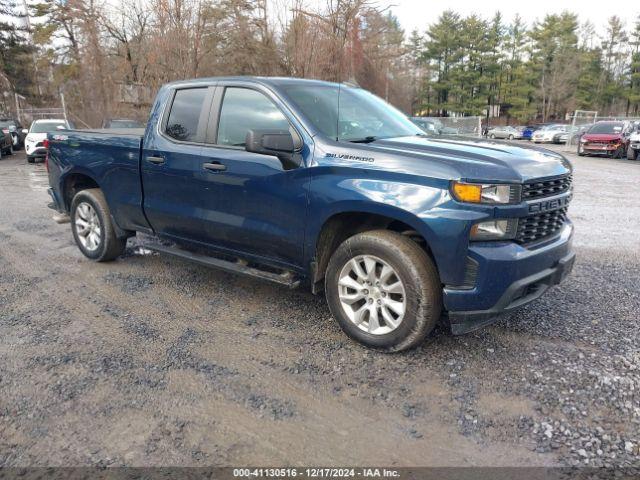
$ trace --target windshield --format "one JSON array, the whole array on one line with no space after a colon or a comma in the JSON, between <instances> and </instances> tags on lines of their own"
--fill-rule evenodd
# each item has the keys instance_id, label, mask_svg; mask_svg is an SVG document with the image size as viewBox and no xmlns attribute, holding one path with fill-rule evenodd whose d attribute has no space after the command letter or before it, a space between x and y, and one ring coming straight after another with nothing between
<instances>
[{"instance_id":1,"label":"windshield","mask_svg":"<svg viewBox=\"0 0 640 480\"><path fill-rule=\"evenodd\" d=\"M60 122L34 122L31 127L30 133L44 133L56 130L59 126L65 129L67 128L66 122L62 121Z\"/></svg>"},{"instance_id":2,"label":"windshield","mask_svg":"<svg viewBox=\"0 0 640 480\"><path fill-rule=\"evenodd\" d=\"M378 97L361 88L333 85L312 86L300 85L292 85L283 88L292 101L318 130L328 137L346 141L371 141L377 139L425 134L401 112Z\"/></svg>"},{"instance_id":3,"label":"windshield","mask_svg":"<svg viewBox=\"0 0 640 480\"><path fill-rule=\"evenodd\" d=\"M623 123L596 123L589 129L588 133L603 134L618 134L622 132L623 128Z\"/></svg>"}]
</instances>

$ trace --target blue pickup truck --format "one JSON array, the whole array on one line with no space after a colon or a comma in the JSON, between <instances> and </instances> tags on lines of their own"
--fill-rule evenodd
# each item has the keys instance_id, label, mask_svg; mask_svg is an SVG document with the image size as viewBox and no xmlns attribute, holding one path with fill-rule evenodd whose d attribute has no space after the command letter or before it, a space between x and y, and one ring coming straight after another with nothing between
<instances>
[{"instance_id":1,"label":"blue pickup truck","mask_svg":"<svg viewBox=\"0 0 640 480\"><path fill-rule=\"evenodd\" d=\"M138 234L150 248L210 266L269 280L291 287L305 285L315 293L325 293L331 313L350 337L379 350L398 351L418 345L442 318L456 335L490 323L499 313L512 310L535 299L566 276L573 266L572 225L566 214L572 194L572 166L562 155L536 147L521 147L483 140L429 137L400 112L364 89L348 85L301 79L233 77L173 82L159 90L145 130L67 130L49 134L47 158L53 208L70 217L73 236L84 256L96 261L112 261L124 252L127 238Z\"/></svg>"}]
</instances>

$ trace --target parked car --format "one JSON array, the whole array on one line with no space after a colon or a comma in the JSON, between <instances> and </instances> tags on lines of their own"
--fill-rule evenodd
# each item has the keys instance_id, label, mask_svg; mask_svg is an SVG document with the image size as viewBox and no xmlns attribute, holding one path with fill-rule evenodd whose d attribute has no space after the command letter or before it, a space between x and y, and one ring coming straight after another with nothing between
<instances>
[{"instance_id":1,"label":"parked car","mask_svg":"<svg viewBox=\"0 0 640 480\"><path fill-rule=\"evenodd\" d=\"M11 155L14 153L13 146L13 140L8 127L0 127L0 158L2 158L2 155Z\"/></svg>"},{"instance_id":2,"label":"parked car","mask_svg":"<svg viewBox=\"0 0 640 480\"><path fill-rule=\"evenodd\" d=\"M522 131L519 130L511 126L498 126L489 130L488 133L489 138L496 139L507 139L511 140L516 139L522 139Z\"/></svg>"},{"instance_id":3,"label":"parked car","mask_svg":"<svg viewBox=\"0 0 640 480\"><path fill-rule=\"evenodd\" d=\"M445 126L441 128L440 133L442 135L458 135L461 133L460 132L457 128Z\"/></svg>"},{"instance_id":4,"label":"parked car","mask_svg":"<svg viewBox=\"0 0 640 480\"><path fill-rule=\"evenodd\" d=\"M25 147L28 163L33 163L38 159L44 159L46 152L44 141L47 137L47 133L51 131L61 130L71 128L71 126L65 119L39 119L32 122L29 130L24 129L22 132L26 134L25 143Z\"/></svg>"},{"instance_id":5,"label":"parked car","mask_svg":"<svg viewBox=\"0 0 640 480\"><path fill-rule=\"evenodd\" d=\"M640 123L635 125L633 130L630 135L629 139L629 143L627 149L627 158L631 160L637 160L639 155L640 147Z\"/></svg>"},{"instance_id":6,"label":"parked car","mask_svg":"<svg viewBox=\"0 0 640 480\"><path fill-rule=\"evenodd\" d=\"M627 151L632 128L630 123L620 121L600 121L593 124L582 136L578 145L577 150L578 155L582 156L587 155L603 155L615 158L623 158Z\"/></svg>"},{"instance_id":7,"label":"parked car","mask_svg":"<svg viewBox=\"0 0 640 480\"><path fill-rule=\"evenodd\" d=\"M553 143L555 140L557 135L560 135L568 131L568 126L560 124L553 124L551 125L545 126L535 131L532 136L531 140L535 143Z\"/></svg>"},{"instance_id":8,"label":"parked car","mask_svg":"<svg viewBox=\"0 0 640 480\"><path fill-rule=\"evenodd\" d=\"M333 315L347 335L373 348L396 352L420 344L446 311L451 330L458 335L483 326L497 314L527 304L564 279L573 266L572 225L566 214L571 198L572 166L562 154L474 139L455 142L425 135L397 109L361 88L313 80L235 77L174 82L159 89L144 135L81 130L49 133L48 174L53 208L70 217L72 234L82 254L95 261L111 261L124 252L127 238L140 232L146 247L211 266L268 280L290 287L306 285L315 293L324 292Z\"/></svg>"},{"instance_id":9,"label":"parked car","mask_svg":"<svg viewBox=\"0 0 640 480\"><path fill-rule=\"evenodd\" d=\"M0 121L0 129L8 128L9 131L12 137L13 149L18 150L22 149L24 145L25 134L23 132L23 128L21 124L18 120L9 118L2 118Z\"/></svg>"},{"instance_id":10,"label":"parked car","mask_svg":"<svg viewBox=\"0 0 640 480\"><path fill-rule=\"evenodd\" d=\"M570 127L571 143L572 144L578 144L580 139L586 131L590 128L592 124L584 124L586 125L582 125L573 127L573 131Z\"/></svg>"},{"instance_id":11,"label":"parked car","mask_svg":"<svg viewBox=\"0 0 640 480\"><path fill-rule=\"evenodd\" d=\"M533 133L540 128L542 127L538 125L528 125L530 126L525 126L522 132L522 138L527 140L531 140Z\"/></svg>"},{"instance_id":12,"label":"parked car","mask_svg":"<svg viewBox=\"0 0 640 480\"><path fill-rule=\"evenodd\" d=\"M569 136L570 126L565 126L562 130L555 134L553 138L552 143L557 144L566 144L568 140Z\"/></svg>"},{"instance_id":13,"label":"parked car","mask_svg":"<svg viewBox=\"0 0 640 480\"><path fill-rule=\"evenodd\" d=\"M107 129L124 129L139 128L143 128L146 126L140 122L136 120L130 119L119 119L107 119L103 121L102 128Z\"/></svg>"},{"instance_id":14,"label":"parked car","mask_svg":"<svg viewBox=\"0 0 640 480\"><path fill-rule=\"evenodd\" d=\"M437 135L440 134L440 128L438 127L436 122L430 119L425 118L421 117L413 117L409 119L421 129L426 133L433 135Z\"/></svg>"}]
</instances>

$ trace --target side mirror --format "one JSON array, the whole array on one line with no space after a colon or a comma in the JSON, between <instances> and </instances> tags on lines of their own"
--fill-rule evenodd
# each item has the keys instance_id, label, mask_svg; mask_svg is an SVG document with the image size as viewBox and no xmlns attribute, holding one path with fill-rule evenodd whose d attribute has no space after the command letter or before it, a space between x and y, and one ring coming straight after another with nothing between
<instances>
[{"instance_id":1,"label":"side mirror","mask_svg":"<svg viewBox=\"0 0 640 480\"><path fill-rule=\"evenodd\" d=\"M284 130L257 130L248 130L245 141L246 151L260 154L276 156L289 154L292 154L301 148L301 141L296 132L295 137L290 131Z\"/></svg>"},{"instance_id":2,"label":"side mirror","mask_svg":"<svg viewBox=\"0 0 640 480\"><path fill-rule=\"evenodd\" d=\"M27 134L29 133L29 130L25 128L23 128L22 131L22 133L26 135Z\"/></svg>"}]
</instances>

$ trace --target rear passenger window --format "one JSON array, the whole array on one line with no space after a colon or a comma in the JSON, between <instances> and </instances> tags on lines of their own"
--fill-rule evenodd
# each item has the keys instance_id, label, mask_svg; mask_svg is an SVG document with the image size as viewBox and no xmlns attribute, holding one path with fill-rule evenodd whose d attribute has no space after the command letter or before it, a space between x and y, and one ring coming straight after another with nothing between
<instances>
[{"instance_id":1,"label":"rear passenger window","mask_svg":"<svg viewBox=\"0 0 640 480\"><path fill-rule=\"evenodd\" d=\"M289 130L289 122L280 110L274 105L272 101L263 94L257 91L245 88L228 87L225 92L219 119L217 144L240 147L245 145L245 139L247 132L251 129Z\"/></svg>"},{"instance_id":2,"label":"rear passenger window","mask_svg":"<svg viewBox=\"0 0 640 480\"><path fill-rule=\"evenodd\" d=\"M165 131L167 135L177 140L184 141L203 142L203 133L199 131L199 124L204 103L207 92L207 88L194 88L192 89L182 89L176 91L169 115Z\"/></svg>"}]
</instances>

